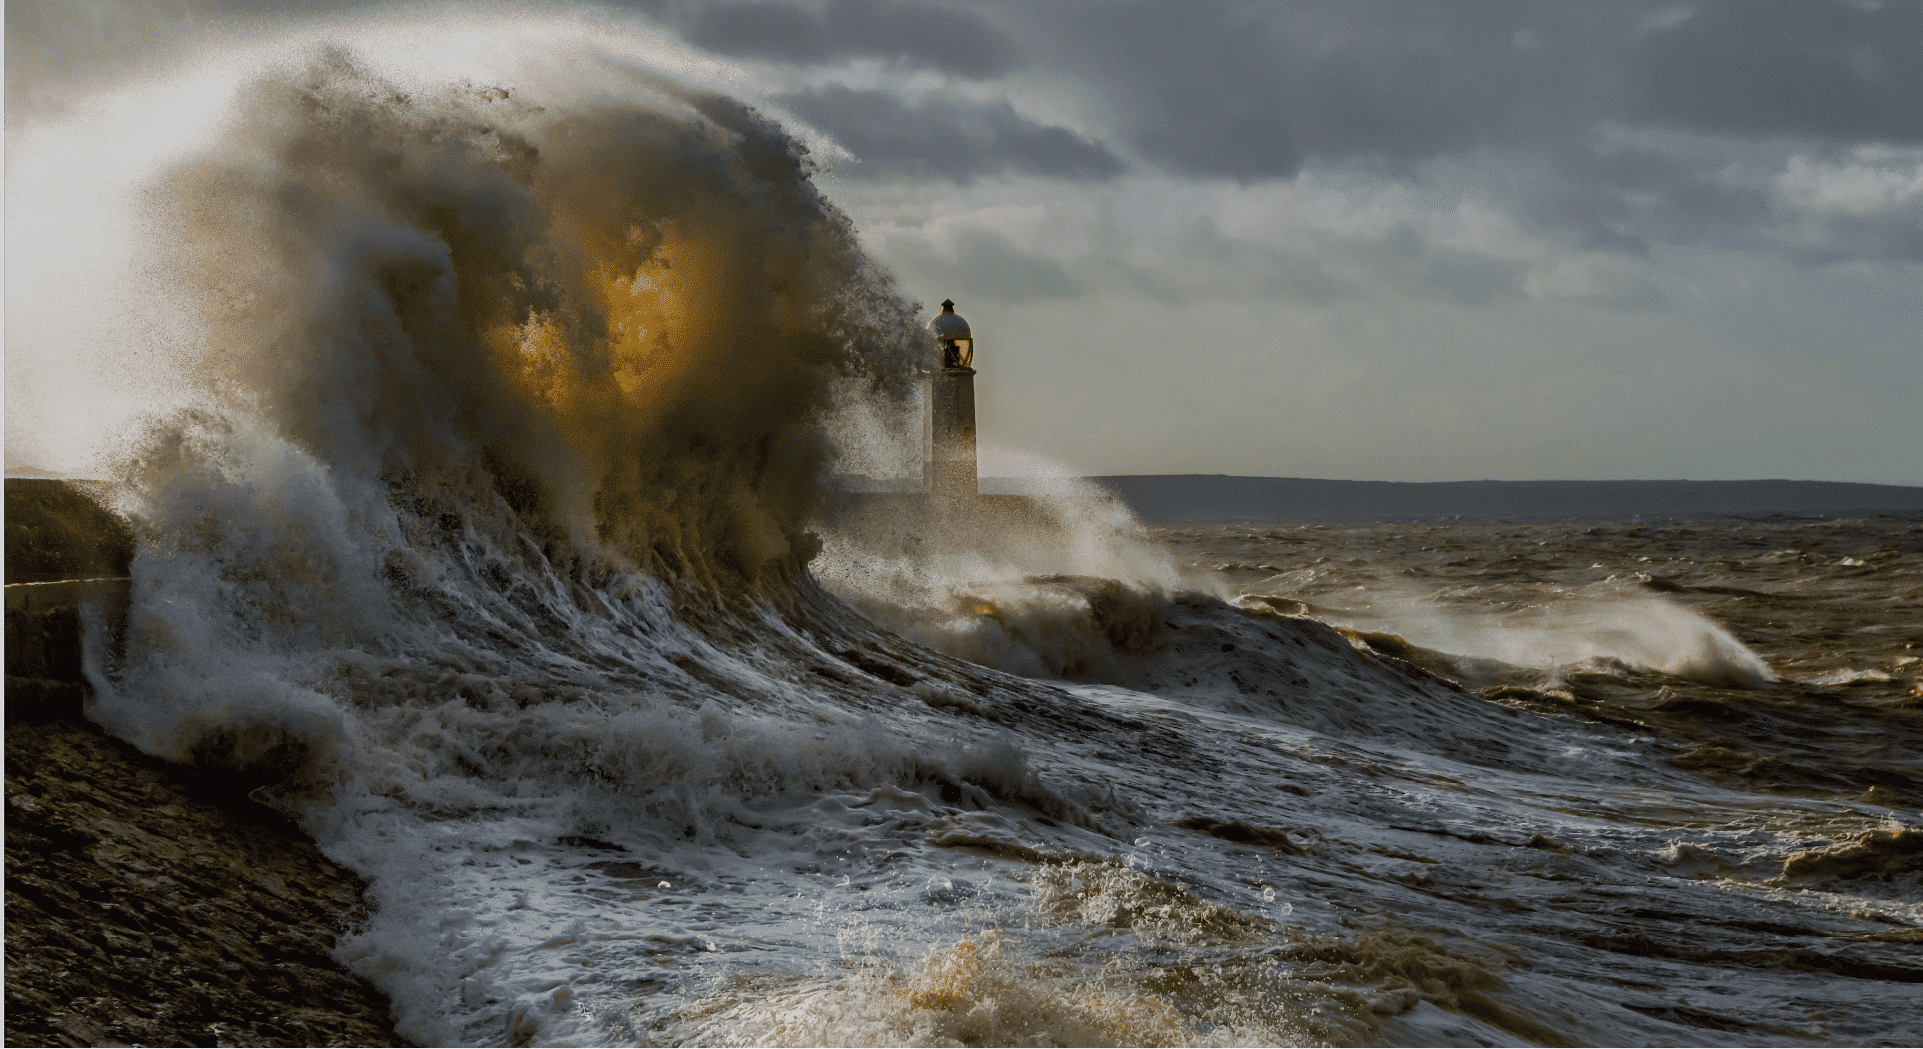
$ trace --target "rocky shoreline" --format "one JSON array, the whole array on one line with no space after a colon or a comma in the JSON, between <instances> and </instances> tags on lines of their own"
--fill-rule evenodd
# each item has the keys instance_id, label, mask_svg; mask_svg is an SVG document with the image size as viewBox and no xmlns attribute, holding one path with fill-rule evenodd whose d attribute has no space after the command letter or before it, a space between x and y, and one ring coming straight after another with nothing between
<instances>
[{"instance_id":1,"label":"rocky shoreline","mask_svg":"<svg viewBox=\"0 0 1923 1049\"><path fill-rule=\"evenodd\" d=\"M384 996L335 962L329 953L342 930L364 913L360 879L328 862L290 821L257 803L210 797L180 770L142 754L84 722L62 719L41 725L9 724L6 735L6 1044L55 1046L118 1045L398 1046Z\"/></svg>"},{"instance_id":2,"label":"rocky shoreline","mask_svg":"<svg viewBox=\"0 0 1923 1049\"><path fill-rule=\"evenodd\" d=\"M245 797L227 777L163 763L106 734L79 715L87 690L79 668L80 619L70 605L12 601L18 580L124 573L132 542L82 489L54 482L7 481L6 865L5 1042L9 1045L119 1045L400 1046L385 997L330 956L341 933L366 914L360 879L329 862L291 820Z\"/></svg>"}]
</instances>

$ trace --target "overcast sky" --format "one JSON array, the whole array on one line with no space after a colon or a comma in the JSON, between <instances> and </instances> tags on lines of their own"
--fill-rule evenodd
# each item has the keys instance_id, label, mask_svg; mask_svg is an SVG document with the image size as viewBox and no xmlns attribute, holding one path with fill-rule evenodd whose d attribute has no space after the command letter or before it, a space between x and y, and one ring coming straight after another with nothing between
<instances>
[{"instance_id":1,"label":"overcast sky","mask_svg":"<svg viewBox=\"0 0 1923 1049\"><path fill-rule=\"evenodd\" d=\"M930 305L952 297L975 331L985 473L1037 470L1035 455L1078 473L1219 473L1393 480L1778 477L1923 483L1923 2L1231 2L938 3L931 0L662 1L621 5L485 6L484 12L548 12L669 42L678 62L794 126L826 169L819 179L910 296ZM311 24L312 12L404 27L422 8L350 4L76 2L7 5L7 132L69 112L88 92L206 41Z\"/></svg>"}]
</instances>

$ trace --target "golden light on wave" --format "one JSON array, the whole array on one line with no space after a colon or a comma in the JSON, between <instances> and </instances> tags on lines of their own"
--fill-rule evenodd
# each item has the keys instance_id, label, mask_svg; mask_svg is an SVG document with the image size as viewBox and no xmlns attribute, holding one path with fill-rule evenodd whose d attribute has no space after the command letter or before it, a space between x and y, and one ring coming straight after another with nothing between
<instances>
[{"instance_id":1,"label":"golden light on wave","mask_svg":"<svg viewBox=\"0 0 1923 1049\"><path fill-rule=\"evenodd\" d=\"M598 294L608 327L610 373L615 383L630 402L641 406L659 398L664 389L686 374L692 362L693 350L712 334L707 312L713 307L702 291L716 288L724 278L711 247L688 237L668 237L649 250L641 230L632 227L623 239L625 248L646 253L621 270L605 266L591 277L591 287Z\"/></svg>"},{"instance_id":2,"label":"golden light on wave","mask_svg":"<svg viewBox=\"0 0 1923 1049\"><path fill-rule=\"evenodd\" d=\"M653 430L663 414L673 409L679 391L726 337L716 293L730 278L715 246L679 232L650 235L635 225L622 230L586 229L575 223L581 249L592 260L579 286L601 323L598 328L573 309L530 309L524 320L495 327L488 336L502 370L527 399L560 427L576 450L605 468L630 440Z\"/></svg>"}]
</instances>

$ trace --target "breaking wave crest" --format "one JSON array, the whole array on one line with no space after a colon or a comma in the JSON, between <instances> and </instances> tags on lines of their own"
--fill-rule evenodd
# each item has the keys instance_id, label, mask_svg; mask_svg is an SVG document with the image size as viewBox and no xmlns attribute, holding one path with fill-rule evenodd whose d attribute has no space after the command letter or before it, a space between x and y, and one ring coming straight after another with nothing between
<instances>
[{"instance_id":1,"label":"breaking wave crest","mask_svg":"<svg viewBox=\"0 0 1923 1049\"><path fill-rule=\"evenodd\" d=\"M135 661L201 660L349 644L365 650L441 650L458 659L503 648L562 664L590 659L583 635L644 632L676 602L708 607L784 591L819 545L806 528L833 452L821 419L847 389L884 402L902 396L918 364L911 310L859 250L845 221L810 185L804 150L773 124L734 101L633 73L626 104L600 98L531 101L501 89L455 88L436 98L411 97L331 52L303 72L250 87L219 148L168 175L165 213L181 243L178 285L205 303L204 407L159 425L135 459L125 503L146 532L136 577L149 614L133 632Z\"/></svg>"}]
</instances>

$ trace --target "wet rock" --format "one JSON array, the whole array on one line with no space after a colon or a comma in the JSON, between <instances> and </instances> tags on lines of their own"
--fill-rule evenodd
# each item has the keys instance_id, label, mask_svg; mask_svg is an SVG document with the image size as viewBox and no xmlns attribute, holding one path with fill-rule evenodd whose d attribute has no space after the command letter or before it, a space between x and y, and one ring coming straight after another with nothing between
<instances>
[{"instance_id":1,"label":"wet rock","mask_svg":"<svg viewBox=\"0 0 1923 1049\"><path fill-rule=\"evenodd\" d=\"M286 818L243 798L211 796L180 770L141 754L81 721L62 719L40 724L10 723L6 735L6 940L5 1041L11 1045L406 1045L395 1036L384 996L343 969L329 954L339 934L362 913L360 880L331 864Z\"/></svg>"}]
</instances>

